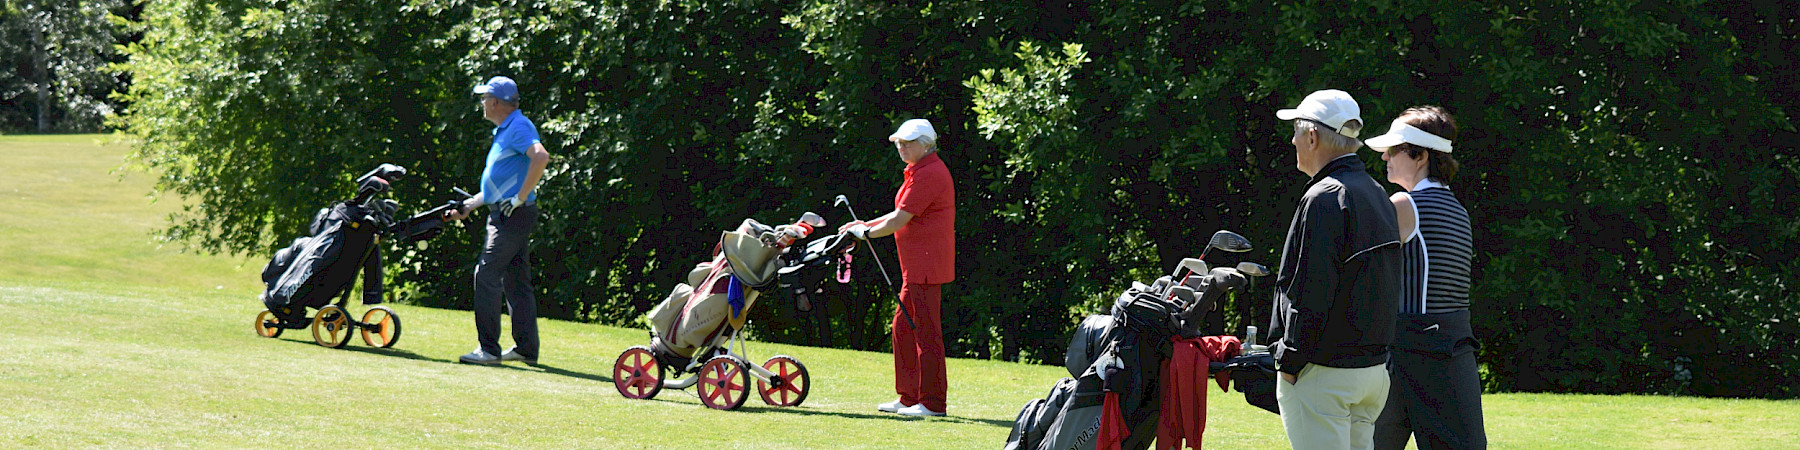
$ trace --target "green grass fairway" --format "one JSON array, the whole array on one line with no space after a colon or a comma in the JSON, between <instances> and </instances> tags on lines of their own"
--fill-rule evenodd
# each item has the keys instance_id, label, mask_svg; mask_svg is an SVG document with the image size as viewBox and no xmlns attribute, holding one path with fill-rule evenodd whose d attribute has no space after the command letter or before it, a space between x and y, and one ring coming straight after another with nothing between
<instances>
[{"instance_id":1,"label":"green grass fairway","mask_svg":"<svg viewBox=\"0 0 1800 450\"><path fill-rule=\"evenodd\" d=\"M654 400L626 400L612 386L611 362L624 348L646 342L645 331L548 320L542 322L543 367L457 365L455 357L475 347L471 313L395 305L405 330L396 349L370 349L357 338L344 350L321 348L305 330L291 330L273 340L252 333L262 258L184 254L180 243L160 244L150 237L177 201L149 202L151 176L112 173L129 149L89 136L0 136L0 194L11 208L0 214L0 389L0 448L75 447L272 447L777 448L996 448L1002 443L1021 404L1043 395L1064 372L1060 367L971 360L950 360L951 418L915 420L874 412L874 404L893 399L889 354L749 343L750 356L794 355L809 367L816 387L801 408L770 408L753 395L741 411L715 411L703 407L691 391L666 390ZM1490 441L1497 448L1800 448L1800 402L1629 396L1504 394L1485 396ZM1287 444L1278 418L1213 389L1206 442L1208 448L1283 449Z\"/></svg>"}]
</instances>

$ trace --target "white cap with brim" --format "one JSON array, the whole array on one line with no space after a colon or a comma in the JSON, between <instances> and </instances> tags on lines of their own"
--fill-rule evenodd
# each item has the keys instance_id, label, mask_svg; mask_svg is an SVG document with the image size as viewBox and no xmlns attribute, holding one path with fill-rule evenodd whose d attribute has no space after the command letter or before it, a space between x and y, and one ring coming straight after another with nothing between
<instances>
[{"instance_id":1,"label":"white cap with brim","mask_svg":"<svg viewBox=\"0 0 1800 450\"><path fill-rule=\"evenodd\" d=\"M1387 133L1367 140L1366 144L1371 148L1379 152L1384 152L1388 149L1406 143L1421 146L1429 149L1448 153L1452 152L1452 141L1409 125L1402 119L1396 119L1391 125Z\"/></svg>"},{"instance_id":2,"label":"white cap with brim","mask_svg":"<svg viewBox=\"0 0 1800 450\"><path fill-rule=\"evenodd\" d=\"M1335 132L1354 138L1357 132L1345 133L1342 126L1350 120L1360 120L1360 108L1353 98L1344 91L1333 89L1312 92L1295 109L1284 109L1277 111L1277 117L1282 120L1306 119L1323 124Z\"/></svg>"},{"instance_id":3,"label":"white cap with brim","mask_svg":"<svg viewBox=\"0 0 1800 450\"><path fill-rule=\"evenodd\" d=\"M923 136L927 136L934 140L938 138L930 122L925 119L912 119L904 122L889 138L890 141L896 140L913 141L918 139Z\"/></svg>"}]
</instances>

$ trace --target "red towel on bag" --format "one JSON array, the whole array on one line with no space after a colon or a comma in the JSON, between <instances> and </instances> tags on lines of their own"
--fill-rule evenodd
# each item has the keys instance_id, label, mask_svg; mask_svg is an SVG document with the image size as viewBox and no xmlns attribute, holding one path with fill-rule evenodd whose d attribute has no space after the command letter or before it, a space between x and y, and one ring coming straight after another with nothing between
<instances>
[{"instance_id":1,"label":"red towel on bag","mask_svg":"<svg viewBox=\"0 0 1800 450\"><path fill-rule=\"evenodd\" d=\"M1126 425L1119 405L1118 392L1109 392L1105 394L1099 432L1097 436L1096 450L1120 450L1122 441L1131 433Z\"/></svg>"},{"instance_id":2,"label":"red towel on bag","mask_svg":"<svg viewBox=\"0 0 1800 450\"><path fill-rule=\"evenodd\" d=\"M1201 340L1201 350L1206 356L1208 362L1225 362L1242 354L1242 343L1236 336L1209 336L1195 339ZM1229 386L1231 381L1229 371L1210 375L1217 383L1222 391L1229 392ZM1207 375L1203 371L1199 378L1204 379Z\"/></svg>"},{"instance_id":3,"label":"red towel on bag","mask_svg":"<svg viewBox=\"0 0 1800 450\"><path fill-rule=\"evenodd\" d=\"M1157 449L1162 450L1181 448L1199 449L1204 429L1207 397L1205 380L1209 377L1210 362L1222 362L1241 353L1241 342L1234 336L1207 336L1188 339L1173 338L1173 357L1162 366L1163 385L1162 409L1158 426ZM1219 373L1216 377L1221 389L1228 389L1229 373Z\"/></svg>"}]
</instances>

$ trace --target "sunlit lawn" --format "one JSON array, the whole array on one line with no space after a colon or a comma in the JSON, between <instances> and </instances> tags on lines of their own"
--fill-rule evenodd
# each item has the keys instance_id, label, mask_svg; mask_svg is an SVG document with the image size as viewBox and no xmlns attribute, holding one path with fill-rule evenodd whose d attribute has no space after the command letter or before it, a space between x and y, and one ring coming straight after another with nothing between
<instances>
[{"instance_id":1,"label":"sunlit lawn","mask_svg":"<svg viewBox=\"0 0 1800 450\"><path fill-rule=\"evenodd\" d=\"M950 361L952 418L913 421L875 412L872 405L893 398L888 354L750 343L753 358L790 354L807 364L817 386L799 408L771 408L754 397L740 411L709 411L688 391L666 390L654 400L625 400L612 388L610 366L622 349L645 342L644 330L545 320L543 367L456 365L453 358L475 346L471 313L396 305L405 330L395 349L371 349L358 340L342 351L318 347L304 330L291 330L278 339L259 338L250 332L262 258L183 254L181 243L161 244L150 238L178 200L149 203L149 175L112 173L128 150L90 136L0 136L0 195L10 207L0 215L0 338L8 350L0 353L0 447L400 447L668 448L673 447L825 448L995 448L1002 443L1021 404L1044 393L1064 373L1061 368L963 359ZM1494 448L1800 448L1800 402L1632 396L1502 394L1485 396L1488 433ZM1213 392L1205 442L1209 448L1282 448L1286 442L1277 417L1244 404L1239 395Z\"/></svg>"}]
</instances>

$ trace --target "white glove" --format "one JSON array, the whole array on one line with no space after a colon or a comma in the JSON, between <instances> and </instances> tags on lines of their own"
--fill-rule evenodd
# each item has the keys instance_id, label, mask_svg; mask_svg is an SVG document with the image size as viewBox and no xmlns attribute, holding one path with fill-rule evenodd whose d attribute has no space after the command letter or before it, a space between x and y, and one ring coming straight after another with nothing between
<instances>
[{"instance_id":1,"label":"white glove","mask_svg":"<svg viewBox=\"0 0 1800 450\"><path fill-rule=\"evenodd\" d=\"M499 212L503 217L507 216L511 216L514 211L525 203L524 199L520 196L516 196L502 201L495 206Z\"/></svg>"},{"instance_id":2,"label":"white glove","mask_svg":"<svg viewBox=\"0 0 1800 450\"><path fill-rule=\"evenodd\" d=\"M866 240L868 239L867 235L870 229L866 224L858 224L847 229L845 232L860 240Z\"/></svg>"}]
</instances>

